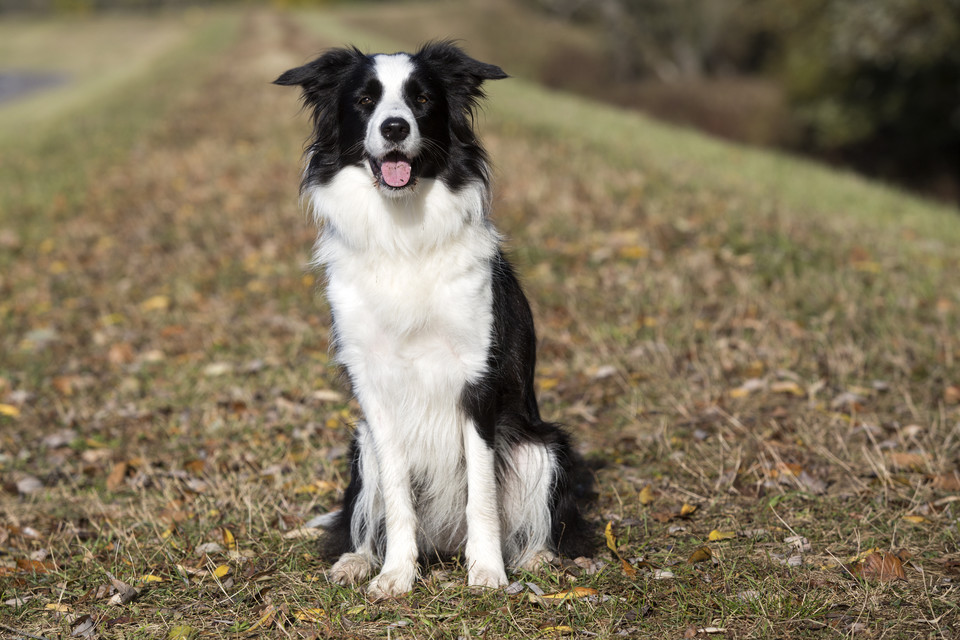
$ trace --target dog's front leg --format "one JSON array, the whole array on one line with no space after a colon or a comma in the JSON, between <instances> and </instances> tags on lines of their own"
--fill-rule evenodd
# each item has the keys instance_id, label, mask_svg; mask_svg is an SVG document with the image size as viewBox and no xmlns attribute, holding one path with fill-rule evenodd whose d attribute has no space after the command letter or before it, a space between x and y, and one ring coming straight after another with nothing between
<instances>
[{"instance_id":1,"label":"dog's front leg","mask_svg":"<svg viewBox=\"0 0 960 640\"><path fill-rule=\"evenodd\" d=\"M368 593L374 600L398 596L411 590L417 575L417 541L416 537L417 517L414 509L408 461L400 447L392 446L388 437L385 442L378 442L377 452L380 488L383 496L386 540L386 550L381 571L369 584Z\"/></svg>"},{"instance_id":2,"label":"dog's front leg","mask_svg":"<svg viewBox=\"0 0 960 640\"><path fill-rule=\"evenodd\" d=\"M466 462L468 492L466 509L467 537L465 552L468 569L468 585L495 588L507 585L502 548L500 514L495 468L494 449L483 440L473 422L468 420L464 430L464 446Z\"/></svg>"}]
</instances>

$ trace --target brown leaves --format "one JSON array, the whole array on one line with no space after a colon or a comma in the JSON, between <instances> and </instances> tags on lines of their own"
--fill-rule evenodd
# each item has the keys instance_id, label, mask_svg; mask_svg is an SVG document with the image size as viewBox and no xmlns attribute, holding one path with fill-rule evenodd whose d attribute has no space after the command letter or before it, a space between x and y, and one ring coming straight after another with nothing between
<instances>
[{"instance_id":1,"label":"brown leaves","mask_svg":"<svg viewBox=\"0 0 960 640\"><path fill-rule=\"evenodd\" d=\"M953 384L946 387L944 391L944 403L951 405L955 405L960 404L960 385Z\"/></svg>"},{"instance_id":2,"label":"brown leaves","mask_svg":"<svg viewBox=\"0 0 960 640\"><path fill-rule=\"evenodd\" d=\"M673 520L687 518L697 511L698 507L688 503L684 503L678 510L670 511L660 511L651 513L650 517L658 522L663 523L669 522Z\"/></svg>"},{"instance_id":3,"label":"brown leaves","mask_svg":"<svg viewBox=\"0 0 960 640\"><path fill-rule=\"evenodd\" d=\"M943 491L950 492L960 492L960 471L951 471L953 472L944 473L932 476L931 481L932 488Z\"/></svg>"},{"instance_id":4,"label":"brown leaves","mask_svg":"<svg viewBox=\"0 0 960 640\"><path fill-rule=\"evenodd\" d=\"M851 575L866 581L873 581L884 583L900 580L907 580L901 559L897 556L891 553L876 551L871 551L862 560L853 562L847 568Z\"/></svg>"},{"instance_id":5,"label":"brown leaves","mask_svg":"<svg viewBox=\"0 0 960 640\"><path fill-rule=\"evenodd\" d=\"M119 580L109 572L105 572L116 592L110 599L108 604L113 605L124 605L132 601L139 595L139 591L135 588L124 582Z\"/></svg>"},{"instance_id":6,"label":"brown leaves","mask_svg":"<svg viewBox=\"0 0 960 640\"><path fill-rule=\"evenodd\" d=\"M696 549L688 558L686 562L689 564L696 564L708 561L713 557L712 551L709 547L704 545Z\"/></svg>"},{"instance_id":7,"label":"brown leaves","mask_svg":"<svg viewBox=\"0 0 960 640\"><path fill-rule=\"evenodd\" d=\"M128 468L128 462L116 462L113 466L106 480L106 486L109 491L117 491L121 486L125 480Z\"/></svg>"},{"instance_id":8,"label":"brown leaves","mask_svg":"<svg viewBox=\"0 0 960 640\"><path fill-rule=\"evenodd\" d=\"M891 466L896 469L910 471L923 471L927 469L930 463L930 459L928 455L924 453L902 452L897 452L887 452L887 458Z\"/></svg>"},{"instance_id":9,"label":"brown leaves","mask_svg":"<svg viewBox=\"0 0 960 640\"><path fill-rule=\"evenodd\" d=\"M24 574L41 574L56 570L56 564L51 561L45 561L22 558L17 558L11 566L0 566L0 577L5 575Z\"/></svg>"},{"instance_id":10,"label":"brown leaves","mask_svg":"<svg viewBox=\"0 0 960 640\"><path fill-rule=\"evenodd\" d=\"M623 558L618 550L616 539L612 531L613 524L610 520L605 527L605 537L607 546L620 563L623 571L628 577L636 577L637 570L628 562Z\"/></svg>"}]
</instances>

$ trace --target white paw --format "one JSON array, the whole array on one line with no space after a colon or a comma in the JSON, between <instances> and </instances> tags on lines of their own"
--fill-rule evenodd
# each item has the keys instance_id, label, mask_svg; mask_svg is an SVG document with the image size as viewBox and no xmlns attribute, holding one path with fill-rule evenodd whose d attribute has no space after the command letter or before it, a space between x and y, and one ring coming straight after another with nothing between
<instances>
[{"instance_id":1,"label":"white paw","mask_svg":"<svg viewBox=\"0 0 960 640\"><path fill-rule=\"evenodd\" d=\"M416 578L416 568L412 567L409 569L396 569L382 572L372 579L367 589L368 594L372 600L380 600L400 596L410 591Z\"/></svg>"},{"instance_id":2,"label":"white paw","mask_svg":"<svg viewBox=\"0 0 960 640\"><path fill-rule=\"evenodd\" d=\"M474 564L468 572L468 586L473 587L495 588L504 587L508 584L504 568L502 566L498 567L488 567Z\"/></svg>"},{"instance_id":3,"label":"white paw","mask_svg":"<svg viewBox=\"0 0 960 640\"><path fill-rule=\"evenodd\" d=\"M533 572L541 568L541 566L545 564L549 565L552 561L556 559L556 555L551 551L547 549L541 549L533 554L530 558L521 565L520 568L526 571Z\"/></svg>"},{"instance_id":4,"label":"white paw","mask_svg":"<svg viewBox=\"0 0 960 640\"><path fill-rule=\"evenodd\" d=\"M341 556L328 573L328 579L332 582L342 585L354 585L364 580L371 573L372 567L370 560L367 556L357 553L346 553Z\"/></svg>"}]
</instances>

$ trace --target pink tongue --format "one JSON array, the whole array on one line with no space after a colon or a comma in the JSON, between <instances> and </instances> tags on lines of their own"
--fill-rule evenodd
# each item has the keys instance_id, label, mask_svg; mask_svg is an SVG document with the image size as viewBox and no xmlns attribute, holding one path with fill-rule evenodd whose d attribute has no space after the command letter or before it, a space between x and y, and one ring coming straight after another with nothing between
<instances>
[{"instance_id":1,"label":"pink tongue","mask_svg":"<svg viewBox=\"0 0 960 640\"><path fill-rule=\"evenodd\" d=\"M402 160L397 161L384 161L381 166L381 170L384 181L391 187L403 187L409 182L411 173L411 166L409 162Z\"/></svg>"}]
</instances>

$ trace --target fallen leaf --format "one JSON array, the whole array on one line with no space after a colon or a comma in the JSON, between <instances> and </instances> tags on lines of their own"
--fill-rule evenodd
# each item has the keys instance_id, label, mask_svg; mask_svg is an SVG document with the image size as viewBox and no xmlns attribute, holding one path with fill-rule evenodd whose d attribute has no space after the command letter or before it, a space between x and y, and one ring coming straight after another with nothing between
<instances>
[{"instance_id":1,"label":"fallen leaf","mask_svg":"<svg viewBox=\"0 0 960 640\"><path fill-rule=\"evenodd\" d=\"M672 512L658 511L650 514L650 517L660 523L665 523L670 521L680 516L680 512Z\"/></svg>"},{"instance_id":2,"label":"fallen leaf","mask_svg":"<svg viewBox=\"0 0 960 640\"><path fill-rule=\"evenodd\" d=\"M647 506L651 504L655 501L654 493L651 485L645 485L640 491L638 496L640 504L644 506Z\"/></svg>"},{"instance_id":3,"label":"fallen leaf","mask_svg":"<svg viewBox=\"0 0 960 640\"><path fill-rule=\"evenodd\" d=\"M907 579L900 558L893 554L884 552L872 552L865 557L862 562L855 563L848 568L851 574L868 581L876 580L882 583Z\"/></svg>"},{"instance_id":4,"label":"fallen leaf","mask_svg":"<svg viewBox=\"0 0 960 640\"><path fill-rule=\"evenodd\" d=\"M22 495L28 495L37 491L43 488L43 484L40 480L33 476L26 476L16 481L15 485L18 493Z\"/></svg>"},{"instance_id":5,"label":"fallen leaf","mask_svg":"<svg viewBox=\"0 0 960 640\"><path fill-rule=\"evenodd\" d=\"M54 562L22 558L18 558L16 561L16 566L17 572L40 574L55 570L57 566L53 563Z\"/></svg>"},{"instance_id":6,"label":"fallen leaf","mask_svg":"<svg viewBox=\"0 0 960 640\"><path fill-rule=\"evenodd\" d=\"M265 610L264 614L253 624L244 632L248 632L260 628L266 628L272 624L276 615L277 611L276 607L273 605L268 605Z\"/></svg>"},{"instance_id":7,"label":"fallen leaf","mask_svg":"<svg viewBox=\"0 0 960 640\"><path fill-rule=\"evenodd\" d=\"M887 456L890 463L894 468L905 470L922 471L927 467L929 460L925 454L904 452L888 452Z\"/></svg>"},{"instance_id":8,"label":"fallen leaf","mask_svg":"<svg viewBox=\"0 0 960 640\"><path fill-rule=\"evenodd\" d=\"M930 522L927 518L921 515L904 515L902 519L915 524L924 524Z\"/></svg>"},{"instance_id":9,"label":"fallen leaf","mask_svg":"<svg viewBox=\"0 0 960 640\"><path fill-rule=\"evenodd\" d=\"M230 566L225 564L221 564L214 569L213 574L218 578L222 578L229 574L231 570Z\"/></svg>"},{"instance_id":10,"label":"fallen leaf","mask_svg":"<svg viewBox=\"0 0 960 640\"><path fill-rule=\"evenodd\" d=\"M170 305L170 301L169 297L162 295L156 295L144 301L140 304L140 309L145 312L158 311L166 310Z\"/></svg>"},{"instance_id":11,"label":"fallen leaf","mask_svg":"<svg viewBox=\"0 0 960 640\"><path fill-rule=\"evenodd\" d=\"M948 404L960 404L960 385L951 385L946 388L944 394L944 401Z\"/></svg>"},{"instance_id":12,"label":"fallen leaf","mask_svg":"<svg viewBox=\"0 0 960 640\"><path fill-rule=\"evenodd\" d=\"M86 637L90 638L95 636L96 620L89 615L84 615L73 622L73 629L70 636L77 637Z\"/></svg>"},{"instance_id":13,"label":"fallen leaf","mask_svg":"<svg viewBox=\"0 0 960 640\"><path fill-rule=\"evenodd\" d=\"M680 517L686 517L691 515L698 509L697 505L692 505L684 502L680 510Z\"/></svg>"},{"instance_id":14,"label":"fallen leaf","mask_svg":"<svg viewBox=\"0 0 960 640\"><path fill-rule=\"evenodd\" d=\"M198 545L194 550L194 554L199 557L206 555L212 555L222 553L226 550L217 542L208 542Z\"/></svg>"},{"instance_id":15,"label":"fallen leaf","mask_svg":"<svg viewBox=\"0 0 960 640\"><path fill-rule=\"evenodd\" d=\"M114 492L122 485L125 479L128 466L127 462L119 462L114 464L112 469L106 480L106 486L109 491Z\"/></svg>"},{"instance_id":16,"label":"fallen leaf","mask_svg":"<svg viewBox=\"0 0 960 640\"><path fill-rule=\"evenodd\" d=\"M228 529L224 527L222 530L222 536L224 545L228 551L237 551L237 544L234 536L232 532Z\"/></svg>"},{"instance_id":17,"label":"fallen leaf","mask_svg":"<svg viewBox=\"0 0 960 640\"><path fill-rule=\"evenodd\" d=\"M719 541L734 538L737 536L736 532L730 531L721 531L714 529L709 533L708 538L711 541Z\"/></svg>"},{"instance_id":18,"label":"fallen leaf","mask_svg":"<svg viewBox=\"0 0 960 640\"><path fill-rule=\"evenodd\" d=\"M688 564L692 564L701 563L710 560L712 557L712 552L708 546L701 546L691 554L687 561Z\"/></svg>"},{"instance_id":19,"label":"fallen leaf","mask_svg":"<svg viewBox=\"0 0 960 640\"><path fill-rule=\"evenodd\" d=\"M952 492L956 492L960 491L960 472L956 471L946 473L933 476L931 486L935 489Z\"/></svg>"},{"instance_id":20,"label":"fallen leaf","mask_svg":"<svg viewBox=\"0 0 960 640\"><path fill-rule=\"evenodd\" d=\"M573 627L566 625L552 625L550 626L541 627L541 631L544 635L548 634L553 635L561 635L570 634L574 632Z\"/></svg>"},{"instance_id":21,"label":"fallen leaf","mask_svg":"<svg viewBox=\"0 0 960 640\"><path fill-rule=\"evenodd\" d=\"M20 411L17 407L13 405L0 403L0 415L2 415L13 418L19 417Z\"/></svg>"},{"instance_id":22,"label":"fallen leaf","mask_svg":"<svg viewBox=\"0 0 960 640\"><path fill-rule=\"evenodd\" d=\"M170 629L167 636L167 640L191 640L196 637L198 633L197 630L192 627L185 625L179 625Z\"/></svg>"},{"instance_id":23,"label":"fallen leaf","mask_svg":"<svg viewBox=\"0 0 960 640\"><path fill-rule=\"evenodd\" d=\"M797 382L789 380L782 381L778 381L771 384L770 390L775 393L790 394L799 397L803 397L807 394L799 385Z\"/></svg>"},{"instance_id":24,"label":"fallen leaf","mask_svg":"<svg viewBox=\"0 0 960 640\"><path fill-rule=\"evenodd\" d=\"M738 387L731 390L728 393L731 398L742 398L747 396L754 392L764 388L766 386L766 382L760 378L752 378L747 380Z\"/></svg>"},{"instance_id":25,"label":"fallen leaf","mask_svg":"<svg viewBox=\"0 0 960 640\"><path fill-rule=\"evenodd\" d=\"M123 605L128 603L134 599L139 595L139 591L130 585L118 579L109 572L105 572L111 583L117 592L107 603L111 605Z\"/></svg>"},{"instance_id":26,"label":"fallen leaf","mask_svg":"<svg viewBox=\"0 0 960 640\"><path fill-rule=\"evenodd\" d=\"M209 377L218 377L229 373L233 370L233 366L228 363L218 362L216 363L212 363L206 366L203 371L204 376Z\"/></svg>"},{"instance_id":27,"label":"fallen leaf","mask_svg":"<svg viewBox=\"0 0 960 640\"><path fill-rule=\"evenodd\" d=\"M132 345L124 342L111 345L108 351L107 358L111 364L117 365L130 364L134 359L134 351Z\"/></svg>"},{"instance_id":28,"label":"fallen leaf","mask_svg":"<svg viewBox=\"0 0 960 640\"><path fill-rule=\"evenodd\" d=\"M605 537L608 548L612 551L616 558L620 561L622 569L627 576L632 577L636 575L636 569L620 555L612 529L613 522L609 520L605 528Z\"/></svg>"},{"instance_id":29,"label":"fallen leaf","mask_svg":"<svg viewBox=\"0 0 960 640\"><path fill-rule=\"evenodd\" d=\"M326 616L325 610L321 608L310 608L298 610L294 615L297 620L309 622L321 622Z\"/></svg>"}]
</instances>

